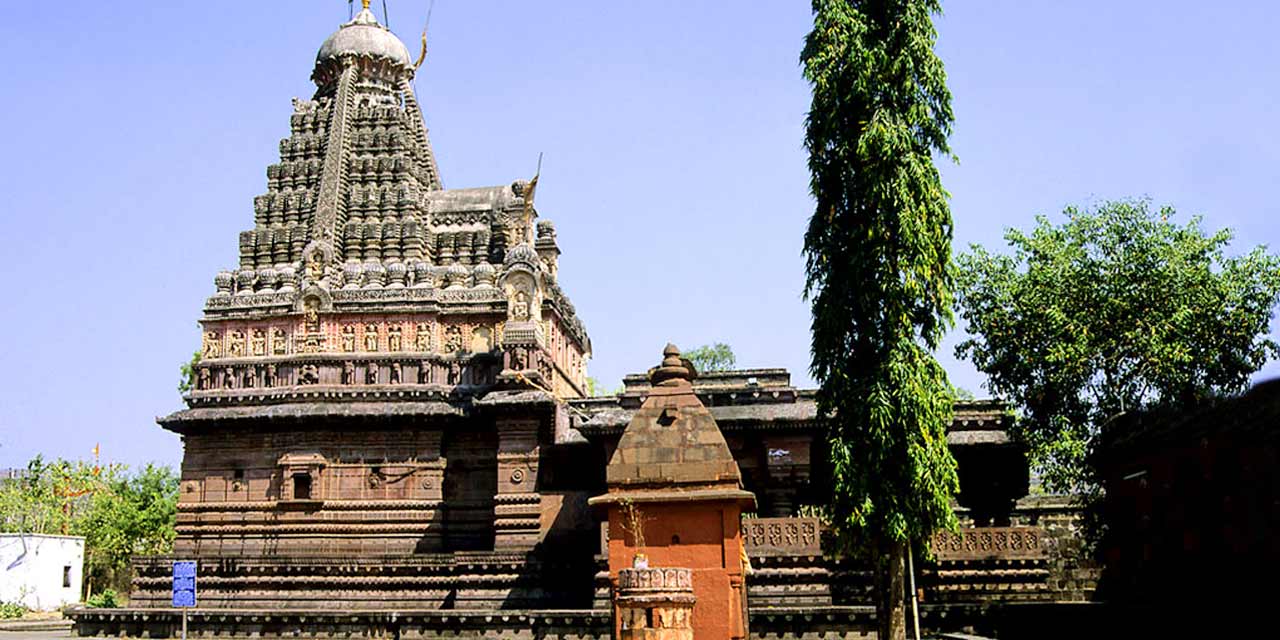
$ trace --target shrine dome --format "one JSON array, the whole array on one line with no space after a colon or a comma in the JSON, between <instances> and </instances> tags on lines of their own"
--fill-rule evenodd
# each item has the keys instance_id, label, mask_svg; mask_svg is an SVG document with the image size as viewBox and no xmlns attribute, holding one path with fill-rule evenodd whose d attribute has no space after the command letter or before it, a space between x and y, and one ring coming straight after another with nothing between
<instances>
[{"instance_id":1,"label":"shrine dome","mask_svg":"<svg viewBox=\"0 0 1280 640\"><path fill-rule=\"evenodd\" d=\"M388 29L380 24L370 10L365 8L350 22L343 25L323 43L317 55L317 64L331 60L348 56L369 56L386 59L407 67L412 66L412 58L405 44Z\"/></svg>"}]
</instances>

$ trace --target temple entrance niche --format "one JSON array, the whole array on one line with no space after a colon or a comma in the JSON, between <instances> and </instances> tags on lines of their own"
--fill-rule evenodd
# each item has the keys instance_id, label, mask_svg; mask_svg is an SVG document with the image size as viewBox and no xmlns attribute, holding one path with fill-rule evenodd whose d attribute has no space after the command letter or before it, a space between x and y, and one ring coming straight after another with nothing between
<instances>
[{"instance_id":1,"label":"temple entrance niche","mask_svg":"<svg viewBox=\"0 0 1280 640\"><path fill-rule=\"evenodd\" d=\"M447 461L444 472L443 494L445 517L444 543L447 551L476 551L493 549L495 536L494 521L495 495L498 491L497 474L497 434L490 426L480 430L471 430L469 424L445 433L443 451Z\"/></svg>"}]
</instances>

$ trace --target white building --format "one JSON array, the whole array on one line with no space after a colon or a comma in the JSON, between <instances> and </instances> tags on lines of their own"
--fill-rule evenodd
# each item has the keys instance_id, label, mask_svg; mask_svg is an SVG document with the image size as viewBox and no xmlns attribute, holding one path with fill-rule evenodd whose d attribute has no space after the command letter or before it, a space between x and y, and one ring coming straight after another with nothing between
<instances>
[{"instance_id":1,"label":"white building","mask_svg":"<svg viewBox=\"0 0 1280 640\"><path fill-rule=\"evenodd\" d=\"M85 542L83 537L51 535L0 533L0 602L19 603L32 610L45 611L53 610L79 601L82 587L82 572Z\"/></svg>"}]
</instances>

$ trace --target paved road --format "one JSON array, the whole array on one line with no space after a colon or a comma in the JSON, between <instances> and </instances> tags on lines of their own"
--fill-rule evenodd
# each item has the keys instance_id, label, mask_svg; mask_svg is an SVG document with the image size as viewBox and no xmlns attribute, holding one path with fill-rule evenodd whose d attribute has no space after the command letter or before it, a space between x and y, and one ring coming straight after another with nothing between
<instances>
[{"instance_id":1,"label":"paved road","mask_svg":"<svg viewBox=\"0 0 1280 640\"><path fill-rule=\"evenodd\" d=\"M60 630L58 631L21 631L17 632L9 631L0 631L0 640L42 640L58 638L68 638L72 637L70 630Z\"/></svg>"}]
</instances>

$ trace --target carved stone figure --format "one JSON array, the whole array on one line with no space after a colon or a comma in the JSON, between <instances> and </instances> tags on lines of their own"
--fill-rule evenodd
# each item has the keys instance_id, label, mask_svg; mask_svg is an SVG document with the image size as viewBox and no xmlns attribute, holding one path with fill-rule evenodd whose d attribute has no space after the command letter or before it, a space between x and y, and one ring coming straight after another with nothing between
<instances>
[{"instance_id":1,"label":"carved stone figure","mask_svg":"<svg viewBox=\"0 0 1280 640\"><path fill-rule=\"evenodd\" d=\"M256 387L257 375L256 367L247 367L243 375L243 388L251 389Z\"/></svg>"},{"instance_id":2,"label":"carved stone figure","mask_svg":"<svg viewBox=\"0 0 1280 640\"><path fill-rule=\"evenodd\" d=\"M527 363L525 355L522 349L516 349L511 352L510 357L510 368L515 371L524 371L527 367Z\"/></svg>"},{"instance_id":3,"label":"carved stone figure","mask_svg":"<svg viewBox=\"0 0 1280 640\"><path fill-rule=\"evenodd\" d=\"M448 371L447 384L452 385L460 384L462 370L461 366L458 362L454 361L449 363Z\"/></svg>"},{"instance_id":4,"label":"carved stone figure","mask_svg":"<svg viewBox=\"0 0 1280 640\"><path fill-rule=\"evenodd\" d=\"M275 387L278 381L277 366L274 364L267 364L264 379L264 387Z\"/></svg>"},{"instance_id":5,"label":"carved stone figure","mask_svg":"<svg viewBox=\"0 0 1280 640\"><path fill-rule=\"evenodd\" d=\"M365 378L366 384L378 384L378 372L379 368L376 363L368 363L366 366Z\"/></svg>"},{"instance_id":6,"label":"carved stone figure","mask_svg":"<svg viewBox=\"0 0 1280 640\"><path fill-rule=\"evenodd\" d=\"M208 331L204 335L202 354L202 358L207 359L220 358L222 353L220 335L214 331Z\"/></svg>"},{"instance_id":7,"label":"carved stone figure","mask_svg":"<svg viewBox=\"0 0 1280 640\"><path fill-rule=\"evenodd\" d=\"M264 356L266 353L266 337L264 331L261 329L254 329L252 333L251 342L251 353L255 356Z\"/></svg>"},{"instance_id":8,"label":"carved stone figure","mask_svg":"<svg viewBox=\"0 0 1280 640\"><path fill-rule=\"evenodd\" d=\"M285 333L283 329L277 327L271 330L271 334L272 352L276 355L285 355L287 351L287 342Z\"/></svg>"},{"instance_id":9,"label":"carved stone figure","mask_svg":"<svg viewBox=\"0 0 1280 640\"><path fill-rule=\"evenodd\" d=\"M304 320L307 333L318 333L320 330L319 313L320 301L316 296L309 296L304 301Z\"/></svg>"},{"instance_id":10,"label":"carved stone figure","mask_svg":"<svg viewBox=\"0 0 1280 640\"><path fill-rule=\"evenodd\" d=\"M432 375L433 367L431 362L427 360L423 360L419 363L418 372L418 384L428 384L433 382Z\"/></svg>"},{"instance_id":11,"label":"carved stone figure","mask_svg":"<svg viewBox=\"0 0 1280 640\"><path fill-rule=\"evenodd\" d=\"M356 328L352 325L345 325L342 330L341 340L342 352L354 352L356 349Z\"/></svg>"},{"instance_id":12,"label":"carved stone figure","mask_svg":"<svg viewBox=\"0 0 1280 640\"><path fill-rule=\"evenodd\" d=\"M523 291L517 291L514 298L512 306L512 318L517 321L523 321L530 319L530 311L529 296Z\"/></svg>"},{"instance_id":13,"label":"carved stone figure","mask_svg":"<svg viewBox=\"0 0 1280 640\"><path fill-rule=\"evenodd\" d=\"M235 389L237 385L236 373L234 367L226 367L223 372L223 387L227 389Z\"/></svg>"},{"instance_id":14,"label":"carved stone figure","mask_svg":"<svg viewBox=\"0 0 1280 640\"><path fill-rule=\"evenodd\" d=\"M388 328L388 351L393 352L398 352L402 350L402 329L400 326L396 325Z\"/></svg>"},{"instance_id":15,"label":"carved stone figure","mask_svg":"<svg viewBox=\"0 0 1280 640\"><path fill-rule=\"evenodd\" d=\"M378 351L378 344L379 340L378 331L378 326L373 323L366 325L364 335L364 347L366 351L373 352Z\"/></svg>"},{"instance_id":16,"label":"carved stone figure","mask_svg":"<svg viewBox=\"0 0 1280 640\"><path fill-rule=\"evenodd\" d=\"M402 363L396 362L390 366L389 380L389 384L400 384L402 373Z\"/></svg>"},{"instance_id":17,"label":"carved stone figure","mask_svg":"<svg viewBox=\"0 0 1280 640\"><path fill-rule=\"evenodd\" d=\"M448 353L456 353L462 350L463 344L461 328L455 325L447 328L445 334L444 352Z\"/></svg>"},{"instance_id":18,"label":"carved stone figure","mask_svg":"<svg viewBox=\"0 0 1280 640\"><path fill-rule=\"evenodd\" d=\"M245 337L243 331L235 330L229 333L228 346L228 357L242 357L245 352Z\"/></svg>"},{"instance_id":19,"label":"carved stone figure","mask_svg":"<svg viewBox=\"0 0 1280 640\"><path fill-rule=\"evenodd\" d=\"M471 344L471 352L484 353L491 351L493 342L491 330L483 326L473 329Z\"/></svg>"},{"instance_id":20,"label":"carved stone figure","mask_svg":"<svg viewBox=\"0 0 1280 640\"><path fill-rule=\"evenodd\" d=\"M206 390L210 388L210 370L206 367L198 367L197 388L199 390Z\"/></svg>"},{"instance_id":21,"label":"carved stone figure","mask_svg":"<svg viewBox=\"0 0 1280 640\"><path fill-rule=\"evenodd\" d=\"M348 361L343 364L342 380L342 384L350 385L355 384L355 371L354 362Z\"/></svg>"},{"instance_id":22,"label":"carved stone figure","mask_svg":"<svg viewBox=\"0 0 1280 640\"><path fill-rule=\"evenodd\" d=\"M301 367L299 379L300 384L307 385L319 384L319 369L317 365L313 364L306 364Z\"/></svg>"},{"instance_id":23,"label":"carved stone figure","mask_svg":"<svg viewBox=\"0 0 1280 640\"><path fill-rule=\"evenodd\" d=\"M418 323L415 334L415 350L421 352L429 352L431 349L431 325L428 323Z\"/></svg>"}]
</instances>

